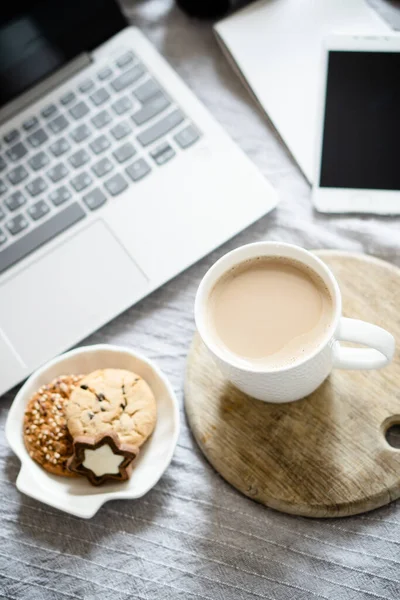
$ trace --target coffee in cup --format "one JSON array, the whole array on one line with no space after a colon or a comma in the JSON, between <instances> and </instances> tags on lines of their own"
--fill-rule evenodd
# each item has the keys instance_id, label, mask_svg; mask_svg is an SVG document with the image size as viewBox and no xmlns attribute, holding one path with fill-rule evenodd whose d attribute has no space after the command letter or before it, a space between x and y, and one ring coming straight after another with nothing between
<instances>
[{"instance_id":1,"label":"coffee in cup","mask_svg":"<svg viewBox=\"0 0 400 600\"><path fill-rule=\"evenodd\" d=\"M330 293L322 278L314 271L299 261L285 257L265 257L261 256L244 261L234 266L219 279L214 286L209 297L209 307L210 331L217 343L246 362L271 368L279 368L287 366L305 357L316 349L324 338L333 318L333 301Z\"/></svg>"}]
</instances>

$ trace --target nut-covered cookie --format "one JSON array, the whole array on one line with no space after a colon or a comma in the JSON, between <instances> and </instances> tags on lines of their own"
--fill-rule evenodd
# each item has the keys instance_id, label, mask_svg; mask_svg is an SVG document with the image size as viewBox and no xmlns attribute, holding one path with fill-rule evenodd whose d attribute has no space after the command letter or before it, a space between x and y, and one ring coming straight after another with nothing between
<instances>
[{"instance_id":1,"label":"nut-covered cookie","mask_svg":"<svg viewBox=\"0 0 400 600\"><path fill-rule=\"evenodd\" d=\"M23 433L25 445L31 457L48 472L57 475L73 477L77 475L67 468L67 462L73 453L72 437L67 429L65 411L66 405L75 386L79 384L83 376L65 375L57 378L50 383L41 387L28 402L25 412Z\"/></svg>"},{"instance_id":2,"label":"nut-covered cookie","mask_svg":"<svg viewBox=\"0 0 400 600\"><path fill-rule=\"evenodd\" d=\"M66 411L68 429L73 438L84 437L95 437L101 434L112 432L117 434L120 442L138 448L143 444L153 431L156 421L156 404L154 396L148 384L138 375L130 371L119 369L106 369L95 371L84 377L72 393Z\"/></svg>"}]
</instances>

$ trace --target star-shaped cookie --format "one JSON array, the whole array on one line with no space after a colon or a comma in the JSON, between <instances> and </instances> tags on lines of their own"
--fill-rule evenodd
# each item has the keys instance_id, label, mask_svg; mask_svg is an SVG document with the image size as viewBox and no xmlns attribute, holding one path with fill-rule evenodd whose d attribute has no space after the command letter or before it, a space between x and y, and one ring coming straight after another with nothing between
<instances>
[{"instance_id":1,"label":"star-shaped cookie","mask_svg":"<svg viewBox=\"0 0 400 600\"><path fill-rule=\"evenodd\" d=\"M74 453L68 462L68 468L75 473L86 476L92 485L100 485L109 480L125 481L130 477L132 470L134 461L139 453L139 449L129 445L120 442L117 434L111 431L94 437L81 436L74 439Z\"/></svg>"}]
</instances>

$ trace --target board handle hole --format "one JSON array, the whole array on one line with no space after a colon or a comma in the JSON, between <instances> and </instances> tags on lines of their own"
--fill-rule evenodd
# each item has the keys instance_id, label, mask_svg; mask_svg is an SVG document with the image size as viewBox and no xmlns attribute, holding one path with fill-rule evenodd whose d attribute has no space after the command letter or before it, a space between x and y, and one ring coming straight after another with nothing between
<instances>
[{"instance_id":1,"label":"board handle hole","mask_svg":"<svg viewBox=\"0 0 400 600\"><path fill-rule=\"evenodd\" d=\"M400 449L400 415L394 416L386 420L386 421L383 425L385 438L387 442L391 447L396 449Z\"/></svg>"}]
</instances>

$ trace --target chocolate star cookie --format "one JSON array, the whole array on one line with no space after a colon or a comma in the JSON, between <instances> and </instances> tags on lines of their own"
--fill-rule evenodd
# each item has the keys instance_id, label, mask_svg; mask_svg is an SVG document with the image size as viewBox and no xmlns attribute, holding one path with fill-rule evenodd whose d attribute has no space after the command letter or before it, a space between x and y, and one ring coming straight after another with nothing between
<instances>
[{"instance_id":1,"label":"chocolate star cookie","mask_svg":"<svg viewBox=\"0 0 400 600\"><path fill-rule=\"evenodd\" d=\"M109 433L102 433L95 437L79 437L74 440L74 455L68 460L68 468L75 473L86 476L92 485L100 485L109 480L125 481L130 477L133 467L133 463L139 452L139 449L120 442L118 435L110 431Z\"/></svg>"}]
</instances>

